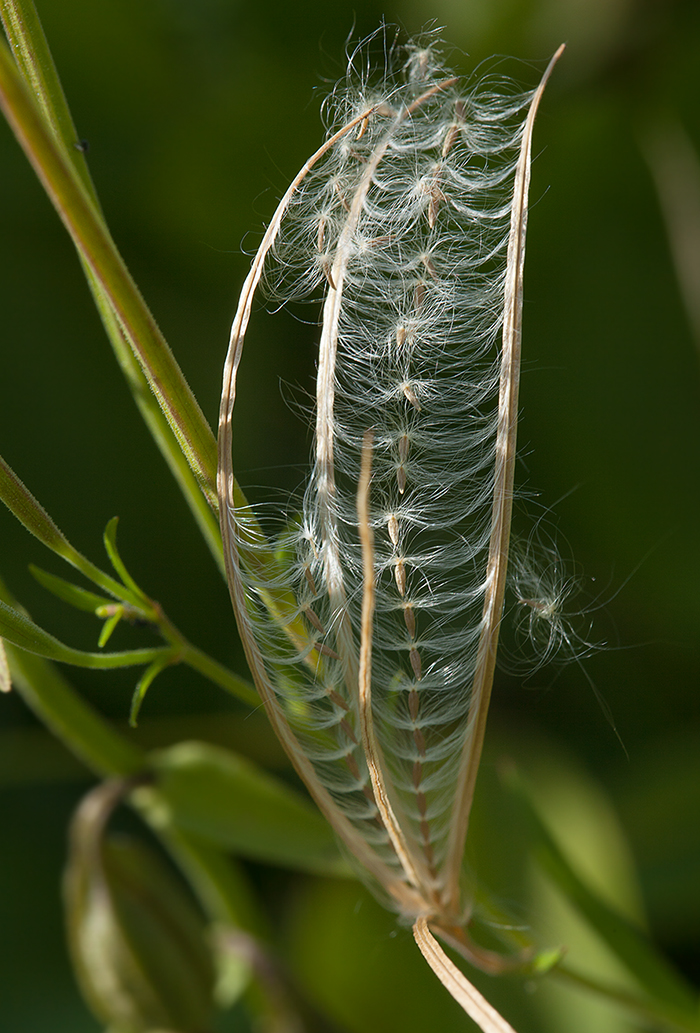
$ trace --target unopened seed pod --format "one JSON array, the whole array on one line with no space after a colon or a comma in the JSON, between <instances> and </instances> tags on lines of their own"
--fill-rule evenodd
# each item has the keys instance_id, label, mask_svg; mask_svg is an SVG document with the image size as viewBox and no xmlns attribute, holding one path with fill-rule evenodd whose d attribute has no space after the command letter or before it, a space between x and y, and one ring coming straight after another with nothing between
<instances>
[{"instance_id":1,"label":"unopened seed pod","mask_svg":"<svg viewBox=\"0 0 700 1033\"><path fill-rule=\"evenodd\" d=\"M166 1030L170 1033L207 1033L213 1013L214 968L204 922L179 882L153 850L130 836L105 834L106 820L125 789L123 783L106 783L86 796L73 819L64 888L69 945L80 988L92 1012L115 1033L151 1033L155 1030Z\"/></svg>"}]
</instances>

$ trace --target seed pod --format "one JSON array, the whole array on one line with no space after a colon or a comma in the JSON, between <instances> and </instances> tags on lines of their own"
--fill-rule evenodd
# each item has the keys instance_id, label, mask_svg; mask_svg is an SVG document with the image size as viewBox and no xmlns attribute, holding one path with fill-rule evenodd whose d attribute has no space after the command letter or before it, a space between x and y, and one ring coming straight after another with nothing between
<instances>
[{"instance_id":1,"label":"seed pod","mask_svg":"<svg viewBox=\"0 0 700 1033\"><path fill-rule=\"evenodd\" d=\"M107 782L90 793L81 803L71 825L69 860L65 876L64 891L69 945L80 988L92 1012L116 1033L147 1033L154 1030L167 1030L171 1033L206 1033L213 1014L214 967L204 922L184 890L155 852L132 837L104 834L108 817L126 788L124 783Z\"/></svg>"}]
</instances>

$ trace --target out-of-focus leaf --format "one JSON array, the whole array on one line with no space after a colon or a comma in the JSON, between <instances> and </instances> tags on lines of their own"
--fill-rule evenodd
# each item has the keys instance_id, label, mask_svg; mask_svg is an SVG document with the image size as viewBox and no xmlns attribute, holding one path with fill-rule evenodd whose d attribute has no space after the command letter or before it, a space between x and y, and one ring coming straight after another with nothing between
<instances>
[{"instance_id":1,"label":"out-of-focus leaf","mask_svg":"<svg viewBox=\"0 0 700 1033\"><path fill-rule=\"evenodd\" d=\"M242 751L257 763L276 771L288 769L289 763L263 714L245 715L241 713L213 712L213 713L141 718L137 729L128 729L126 723L118 722L113 735L128 734L130 742L143 749L161 749L193 735L202 740ZM0 787L46 784L56 782L81 782L89 778L89 770L71 755L70 751L43 726L31 727L17 727L0 730ZM59 679L58 673L48 662L16 650L16 657L51 671L54 678Z\"/></svg>"},{"instance_id":2,"label":"out-of-focus leaf","mask_svg":"<svg viewBox=\"0 0 700 1033\"><path fill-rule=\"evenodd\" d=\"M655 744L649 744L635 770L623 773L618 801L621 815L632 840L649 909L654 925L663 936L693 942L700 924L700 896L698 889L700 872L700 729L689 723L683 733L676 732Z\"/></svg>"},{"instance_id":3,"label":"out-of-focus leaf","mask_svg":"<svg viewBox=\"0 0 700 1033\"><path fill-rule=\"evenodd\" d=\"M545 871L565 896L566 900L573 904L602 940L647 993L693 1017L697 1017L697 1000L691 989L653 946L642 931L598 896L577 873L539 815L524 784L512 768L505 773L508 784L516 794L533 835L535 856Z\"/></svg>"},{"instance_id":4,"label":"out-of-focus leaf","mask_svg":"<svg viewBox=\"0 0 700 1033\"><path fill-rule=\"evenodd\" d=\"M3 641L0 637L0 692L7 692L11 691L12 685L9 665Z\"/></svg>"},{"instance_id":5,"label":"out-of-focus leaf","mask_svg":"<svg viewBox=\"0 0 700 1033\"><path fill-rule=\"evenodd\" d=\"M311 872L341 875L351 874L340 856L331 829L316 809L297 792L230 751L199 742L185 742L153 755L153 764L156 771L159 803L152 819L157 823L172 823L177 827L252 859ZM139 789L138 793L148 793L149 789Z\"/></svg>"}]
</instances>

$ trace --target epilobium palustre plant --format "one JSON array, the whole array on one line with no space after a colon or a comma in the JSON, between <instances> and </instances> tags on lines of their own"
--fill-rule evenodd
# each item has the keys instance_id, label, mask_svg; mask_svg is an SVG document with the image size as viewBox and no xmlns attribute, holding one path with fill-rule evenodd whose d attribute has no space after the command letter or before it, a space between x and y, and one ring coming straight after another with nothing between
<instances>
[{"instance_id":1,"label":"epilobium palustre plant","mask_svg":"<svg viewBox=\"0 0 700 1033\"><path fill-rule=\"evenodd\" d=\"M501 972L514 962L478 947L469 936L471 902L462 882L462 861L494 672L507 573L516 442L523 272L532 132L535 114L559 49L534 93L522 93L496 76L465 82L445 69L436 46L412 43L392 50L379 74L355 74L365 52L352 58L347 81L331 96L329 138L301 169L275 213L243 288L226 363L219 429L219 503L224 551L232 600L251 672L273 726L310 793L346 847L402 919L411 922L418 947L451 993L484 1030L510 1029L447 958L433 932L484 971ZM281 300L324 294L317 373L313 464L300 512L274 544L288 562L274 574L267 558L270 546L248 507L236 504L231 454L236 378L254 294L266 266L266 279Z\"/></svg>"},{"instance_id":2,"label":"epilobium palustre plant","mask_svg":"<svg viewBox=\"0 0 700 1033\"><path fill-rule=\"evenodd\" d=\"M88 705L48 660L98 669L141 667L132 702L132 725L148 687L175 663L192 667L251 709L262 703L290 759L361 874L413 930L422 953L456 999L485 1031L511 1029L446 956L439 940L485 971L545 971L616 1001L651 1026L698 1030L696 998L641 934L590 891L572 868L513 776L509 783L552 879L645 992L636 995L563 964L558 951L526 955L527 937L500 927L509 957L490 952L480 943L479 906L497 925L497 905L472 897L463 859L504 606L515 457L523 261L531 139L536 109L557 53L537 90L524 94L505 78L460 79L444 67L435 41L388 47L375 71L361 47L328 103L329 137L295 178L273 218L244 287L225 371L217 479L215 437L109 234L32 0L0 0L0 14L11 48L0 44L0 105L74 242L119 364L221 570L226 569L239 627L257 689L188 642L132 577L117 548L115 519L103 537L113 573L105 573L73 547L19 477L0 458L0 497L26 529L91 583L90 591L41 570L35 576L54 596L104 621L96 652L66 646L31 620L0 582L1 690L15 689L37 716L103 783L87 795L73 822L65 897L74 967L94 1014L114 1033L209 1030L216 1005L230 1006L253 980L251 1017L275 1029L303 1029L293 994L286 994L255 913L254 893L242 894L235 857L324 874L348 874L327 825L304 797L232 749L189 740L151 751ZM260 279L278 302L303 298L322 303L313 464L303 499L279 509L276 529L249 506L232 473L231 420L243 340ZM537 548L536 531L516 554L509 576L517 619L549 659L560 647L580 657L594 647L570 625L561 607L572 585L553 550ZM201 913L151 848L107 831L113 809L124 800L140 814L179 866L200 900ZM212 928L222 933L217 956L241 963L226 1000L213 998ZM103 649L124 620L161 636L156 644L113 652Z\"/></svg>"}]
</instances>

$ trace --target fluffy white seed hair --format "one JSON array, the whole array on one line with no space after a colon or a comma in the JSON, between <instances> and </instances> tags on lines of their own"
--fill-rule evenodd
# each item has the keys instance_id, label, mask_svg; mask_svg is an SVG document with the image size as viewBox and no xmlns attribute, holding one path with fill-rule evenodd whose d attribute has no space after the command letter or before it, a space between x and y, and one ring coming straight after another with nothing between
<instances>
[{"instance_id":1,"label":"fluffy white seed hair","mask_svg":"<svg viewBox=\"0 0 700 1033\"><path fill-rule=\"evenodd\" d=\"M496 77L464 82L444 68L435 47L412 43L391 50L387 66L377 75L355 75L365 51L355 54L348 78L330 97L328 139L295 178L272 220L242 292L225 371L219 442L221 517L232 599L251 670L273 725L310 792L346 846L403 916L415 922L416 942L446 984L451 979L428 925L482 967L497 969L498 961L471 943L465 930L470 911L460 883L461 862L493 673L506 574L515 448L524 244L532 125L537 104L558 52L536 92L522 93ZM267 542L250 510L236 502L231 460L231 421L237 371L253 296L266 262L265 283L280 299L323 297L315 414L315 450L299 519L274 543Z\"/></svg>"}]
</instances>

